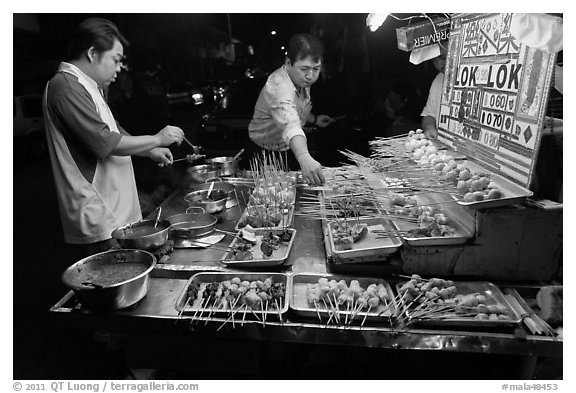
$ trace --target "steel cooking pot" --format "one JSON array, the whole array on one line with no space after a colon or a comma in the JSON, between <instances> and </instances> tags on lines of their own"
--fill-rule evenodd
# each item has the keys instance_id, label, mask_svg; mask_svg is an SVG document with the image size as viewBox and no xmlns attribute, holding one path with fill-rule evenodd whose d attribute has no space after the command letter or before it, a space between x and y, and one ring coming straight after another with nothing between
<instances>
[{"instance_id":1,"label":"steel cooking pot","mask_svg":"<svg viewBox=\"0 0 576 393\"><path fill-rule=\"evenodd\" d=\"M62 282L76 294L83 306L93 309L112 310L126 308L138 302L146 296L149 286L149 274L156 265L156 259L154 255L143 250L123 249L107 251L90 256L76 262L67 268L61 276Z\"/></svg>"},{"instance_id":2,"label":"steel cooking pot","mask_svg":"<svg viewBox=\"0 0 576 393\"><path fill-rule=\"evenodd\" d=\"M206 213L211 214L222 212L226 209L226 204L228 196L226 192L219 190L213 189L208 198L208 189L205 190L198 190L187 193L184 198L189 207L199 207L203 208Z\"/></svg>"},{"instance_id":3,"label":"steel cooking pot","mask_svg":"<svg viewBox=\"0 0 576 393\"><path fill-rule=\"evenodd\" d=\"M204 212L204 209L197 207L191 207L186 210L186 213L181 214L177 214L167 218L171 225L170 233L175 237L184 238L196 238L208 235L214 232L217 221L216 217L210 214ZM202 213L188 213L189 210L200 210Z\"/></svg>"},{"instance_id":4,"label":"steel cooking pot","mask_svg":"<svg viewBox=\"0 0 576 393\"><path fill-rule=\"evenodd\" d=\"M207 164L192 166L186 169L187 173L194 182L199 183L204 183L207 179L221 176L222 168L222 164L218 163L212 164Z\"/></svg>"},{"instance_id":5,"label":"steel cooking pot","mask_svg":"<svg viewBox=\"0 0 576 393\"><path fill-rule=\"evenodd\" d=\"M229 176L236 175L239 171L239 159L232 157L220 156L222 157L204 158L204 162L209 165L221 165L221 172L220 176Z\"/></svg>"},{"instance_id":6,"label":"steel cooking pot","mask_svg":"<svg viewBox=\"0 0 576 393\"><path fill-rule=\"evenodd\" d=\"M156 220L148 219L125 225L114 230L111 235L115 239L119 242L122 248L130 249L153 250L158 248L164 245L168 238L168 231L171 223L166 220L159 220L155 227Z\"/></svg>"},{"instance_id":7,"label":"steel cooking pot","mask_svg":"<svg viewBox=\"0 0 576 393\"><path fill-rule=\"evenodd\" d=\"M213 178L211 179L207 179L206 183L200 184L194 184L187 188L190 193L191 191L208 190L210 187L212 182L214 182L213 190L220 190L226 193L227 197L227 202L226 207L228 208L236 205L236 200L237 196L235 192L236 186L230 183L222 181L222 178Z\"/></svg>"}]
</instances>

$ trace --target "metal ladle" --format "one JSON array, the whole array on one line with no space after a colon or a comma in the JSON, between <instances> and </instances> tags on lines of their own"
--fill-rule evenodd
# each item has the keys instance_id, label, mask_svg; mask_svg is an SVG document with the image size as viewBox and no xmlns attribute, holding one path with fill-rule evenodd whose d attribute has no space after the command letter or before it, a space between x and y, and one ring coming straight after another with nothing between
<instances>
[{"instance_id":1,"label":"metal ladle","mask_svg":"<svg viewBox=\"0 0 576 393\"><path fill-rule=\"evenodd\" d=\"M216 182L211 182L208 192L206 196L206 199L210 199L209 198L214 187L214 183Z\"/></svg>"},{"instance_id":2,"label":"metal ladle","mask_svg":"<svg viewBox=\"0 0 576 393\"><path fill-rule=\"evenodd\" d=\"M161 213L162 209L160 205L158 208L158 211L155 219L154 228L156 228L159 221L159 220Z\"/></svg>"},{"instance_id":3,"label":"metal ladle","mask_svg":"<svg viewBox=\"0 0 576 393\"><path fill-rule=\"evenodd\" d=\"M242 149L232 158L235 160L237 160L240 156L245 150L246 149Z\"/></svg>"}]
</instances>

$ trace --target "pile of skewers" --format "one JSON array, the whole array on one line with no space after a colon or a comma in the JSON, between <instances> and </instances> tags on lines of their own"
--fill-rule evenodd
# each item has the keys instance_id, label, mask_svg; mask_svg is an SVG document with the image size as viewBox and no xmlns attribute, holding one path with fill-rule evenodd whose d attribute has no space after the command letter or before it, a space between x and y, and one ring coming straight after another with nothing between
<instances>
[{"instance_id":1,"label":"pile of skewers","mask_svg":"<svg viewBox=\"0 0 576 393\"><path fill-rule=\"evenodd\" d=\"M398 289L397 301L400 305L395 315L398 326L404 328L414 323L423 321L464 320L468 319L475 320L481 320L498 321L511 319L508 307L490 298L487 294L478 292L460 295L453 281L438 278L424 279L416 274L408 277L411 278Z\"/></svg>"},{"instance_id":2,"label":"pile of skewers","mask_svg":"<svg viewBox=\"0 0 576 393\"><path fill-rule=\"evenodd\" d=\"M301 196L299 209L297 215L301 215L308 219L342 219L366 217L379 217L380 213L374 202L374 197L368 193L359 193L355 194L349 194L328 196L308 195Z\"/></svg>"},{"instance_id":3,"label":"pile of skewers","mask_svg":"<svg viewBox=\"0 0 576 393\"><path fill-rule=\"evenodd\" d=\"M309 284L306 292L307 302L315 307L316 313L319 321L327 326L331 323L334 325L346 327L351 325L359 314L363 313L360 325L361 329L371 311L377 316L389 317L392 313L394 308L391 298L386 288L383 284L371 284L366 288L361 287L358 280L351 280L350 285L344 280L337 281L324 278L320 278L316 284ZM325 323L320 314L328 313Z\"/></svg>"},{"instance_id":4,"label":"pile of skewers","mask_svg":"<svg viewBox=\"0 0 576 393\"><path fill-rule=\"evenodd\" d=\"M195 310L189 324L204 318L205 324L214 319L214 315L223 313L229 317L219 326L218 331L230 321L234 329L236 324L235 316L241 313L241 327L244 323L248 312L265 327L268 315L277 315L279 320L283 324L282 313L283 308L286 303L286 284L279 282L274 282L270 277L263 280L246 281L238 277L220 282L212 282L203 286L193 281L187 289L187 300L178 318L191 304Z\"/></svg>"},{"instance_id":5,"label":"pile of skewers","mask_svg":"<svg viewBox=\"0 0 576 393\"><path fill-rule=\"evenodd\" d=\"M526 325L532 334L539 335L544 335L552 337L556 339L558 334L553 328L536 313L532 310L520 295L515 289L507 288L505 291L505 297L513 308L517 311L525 325Z\"/></svg>"},{"instance_id":6,"label":"pile of skewers","mask_svg":"<svg viewBox=\"0 0 576 393\"><path fill-rule=\"evenodd\" d=\"M248 224L254 228L269 227L280 227L284 228L290 226L289 217L289 213L294 207L296 193L295 189L296 185L296 175L288 171L286 157L281 153L263 151L259 157L252 158L250 162L251 171L254 183L254 189L249 198L245 215L239 223L238 227L243 227Z\"/></svg>"}]
</instances>

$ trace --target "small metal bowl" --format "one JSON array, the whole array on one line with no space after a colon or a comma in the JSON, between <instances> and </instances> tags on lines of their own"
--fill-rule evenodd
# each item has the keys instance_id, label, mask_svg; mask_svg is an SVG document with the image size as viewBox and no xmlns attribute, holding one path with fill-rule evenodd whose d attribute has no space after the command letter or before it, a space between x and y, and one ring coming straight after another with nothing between
<instances>
[{"instance_id":1,"label":"small metal bowl","mask_svg":"<svg viewBox=\"0 0 576 393\"><path fill-rule=\"evenodd\" d=\"M114 230L111 235L113 238L117 240L122 248L130 249L151 250L157 249L165 244L168 238L168 234L171 223L166 220L159 220L157 225L155 226L156 220L149 219L125 225Z\"/></svg>"},{"instance_id":2,"label":"small metal bowl","mask_svg":"<svg viewBox=\"0 0 576 393\"><path fill-rule=\"evenodd\" d=\"M204 158L204 162L209 165L219 164L223 166L222 167L220 176L227 176L236 175L239 171L239 160L232 157L220 156L222 157Z\"/></svg>"},{"instance_id":3,"label":"small metal bowl","mask_svg":"<svg viewBox=\"0 0 576 393\"><path fill-rule=\"evenodd\" d=\"M199 183L204 183L208 179L217 177L221 176L223 166L219 163L215 163L213 164L206 164L193 166L186 169L187 173L194 182Z\"/></svg>"},{"instance_id":4,"label":"small metal bowl","mask_svg":"<svg viewBox=\"0 0 576 393\"><path fill-rule=\"evenodd\" d=\"M189 207L199 207L203 208L206 213L211 214L222 212L226 209L226 202L229 194L222 190L216 190L214 189L211 194L209 198L206 198L209 190L201 190L193 191L185 195L184 198Z\"/></svg>"},{"instance_id":5,"label":"small metal bowl","mask_svg":"<svg viewBox=\"0 0 576 393\"><path fill-rule=\"evenodd\" d=\"M210 214L202 212L203 213L187 213L177 214L167 218L168 221L172 224L170 232L171 231L172 236L180 238L196 238L208 235L214 232L215 226L217 222L217 218ZM194 207L188 209L192 209L197 207Z\"/></svg>"}]
</instances>

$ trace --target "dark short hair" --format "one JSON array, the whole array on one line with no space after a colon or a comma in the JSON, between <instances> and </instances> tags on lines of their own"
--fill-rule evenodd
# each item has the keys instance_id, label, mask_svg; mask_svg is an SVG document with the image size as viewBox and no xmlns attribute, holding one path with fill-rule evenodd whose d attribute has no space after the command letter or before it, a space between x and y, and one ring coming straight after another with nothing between
<instances>
[{"instance_id":1,"label":"dark short hair","mask_svg":"<svg viewBox=\"0 0 576 393\"><path fill-rule=\"evenodd\" d=\"M322 44L319 39L310 34L303 33L301 34L297 34L292 36L289 41L288 46L287 57L293 65L297 60L307 58L309 55L313 60L317 62L322 60L324 50Z\"/></svg>"},{"instance_id":2,"label":"dark short hair","mask_svg":"<svg viewBox=\"0 0 576 393\"><path fill-rule=\"evenodd\" d=\"M119 31L115 24L106 19L100 18L88 18L79 24L71 37L68 48L67 59L71 60L78 59L91 47L95 48L97 52L101 53L112 49L115 40L119 40L124 47L130 45L126 39Z\"/></svg>"}]
</instances>

